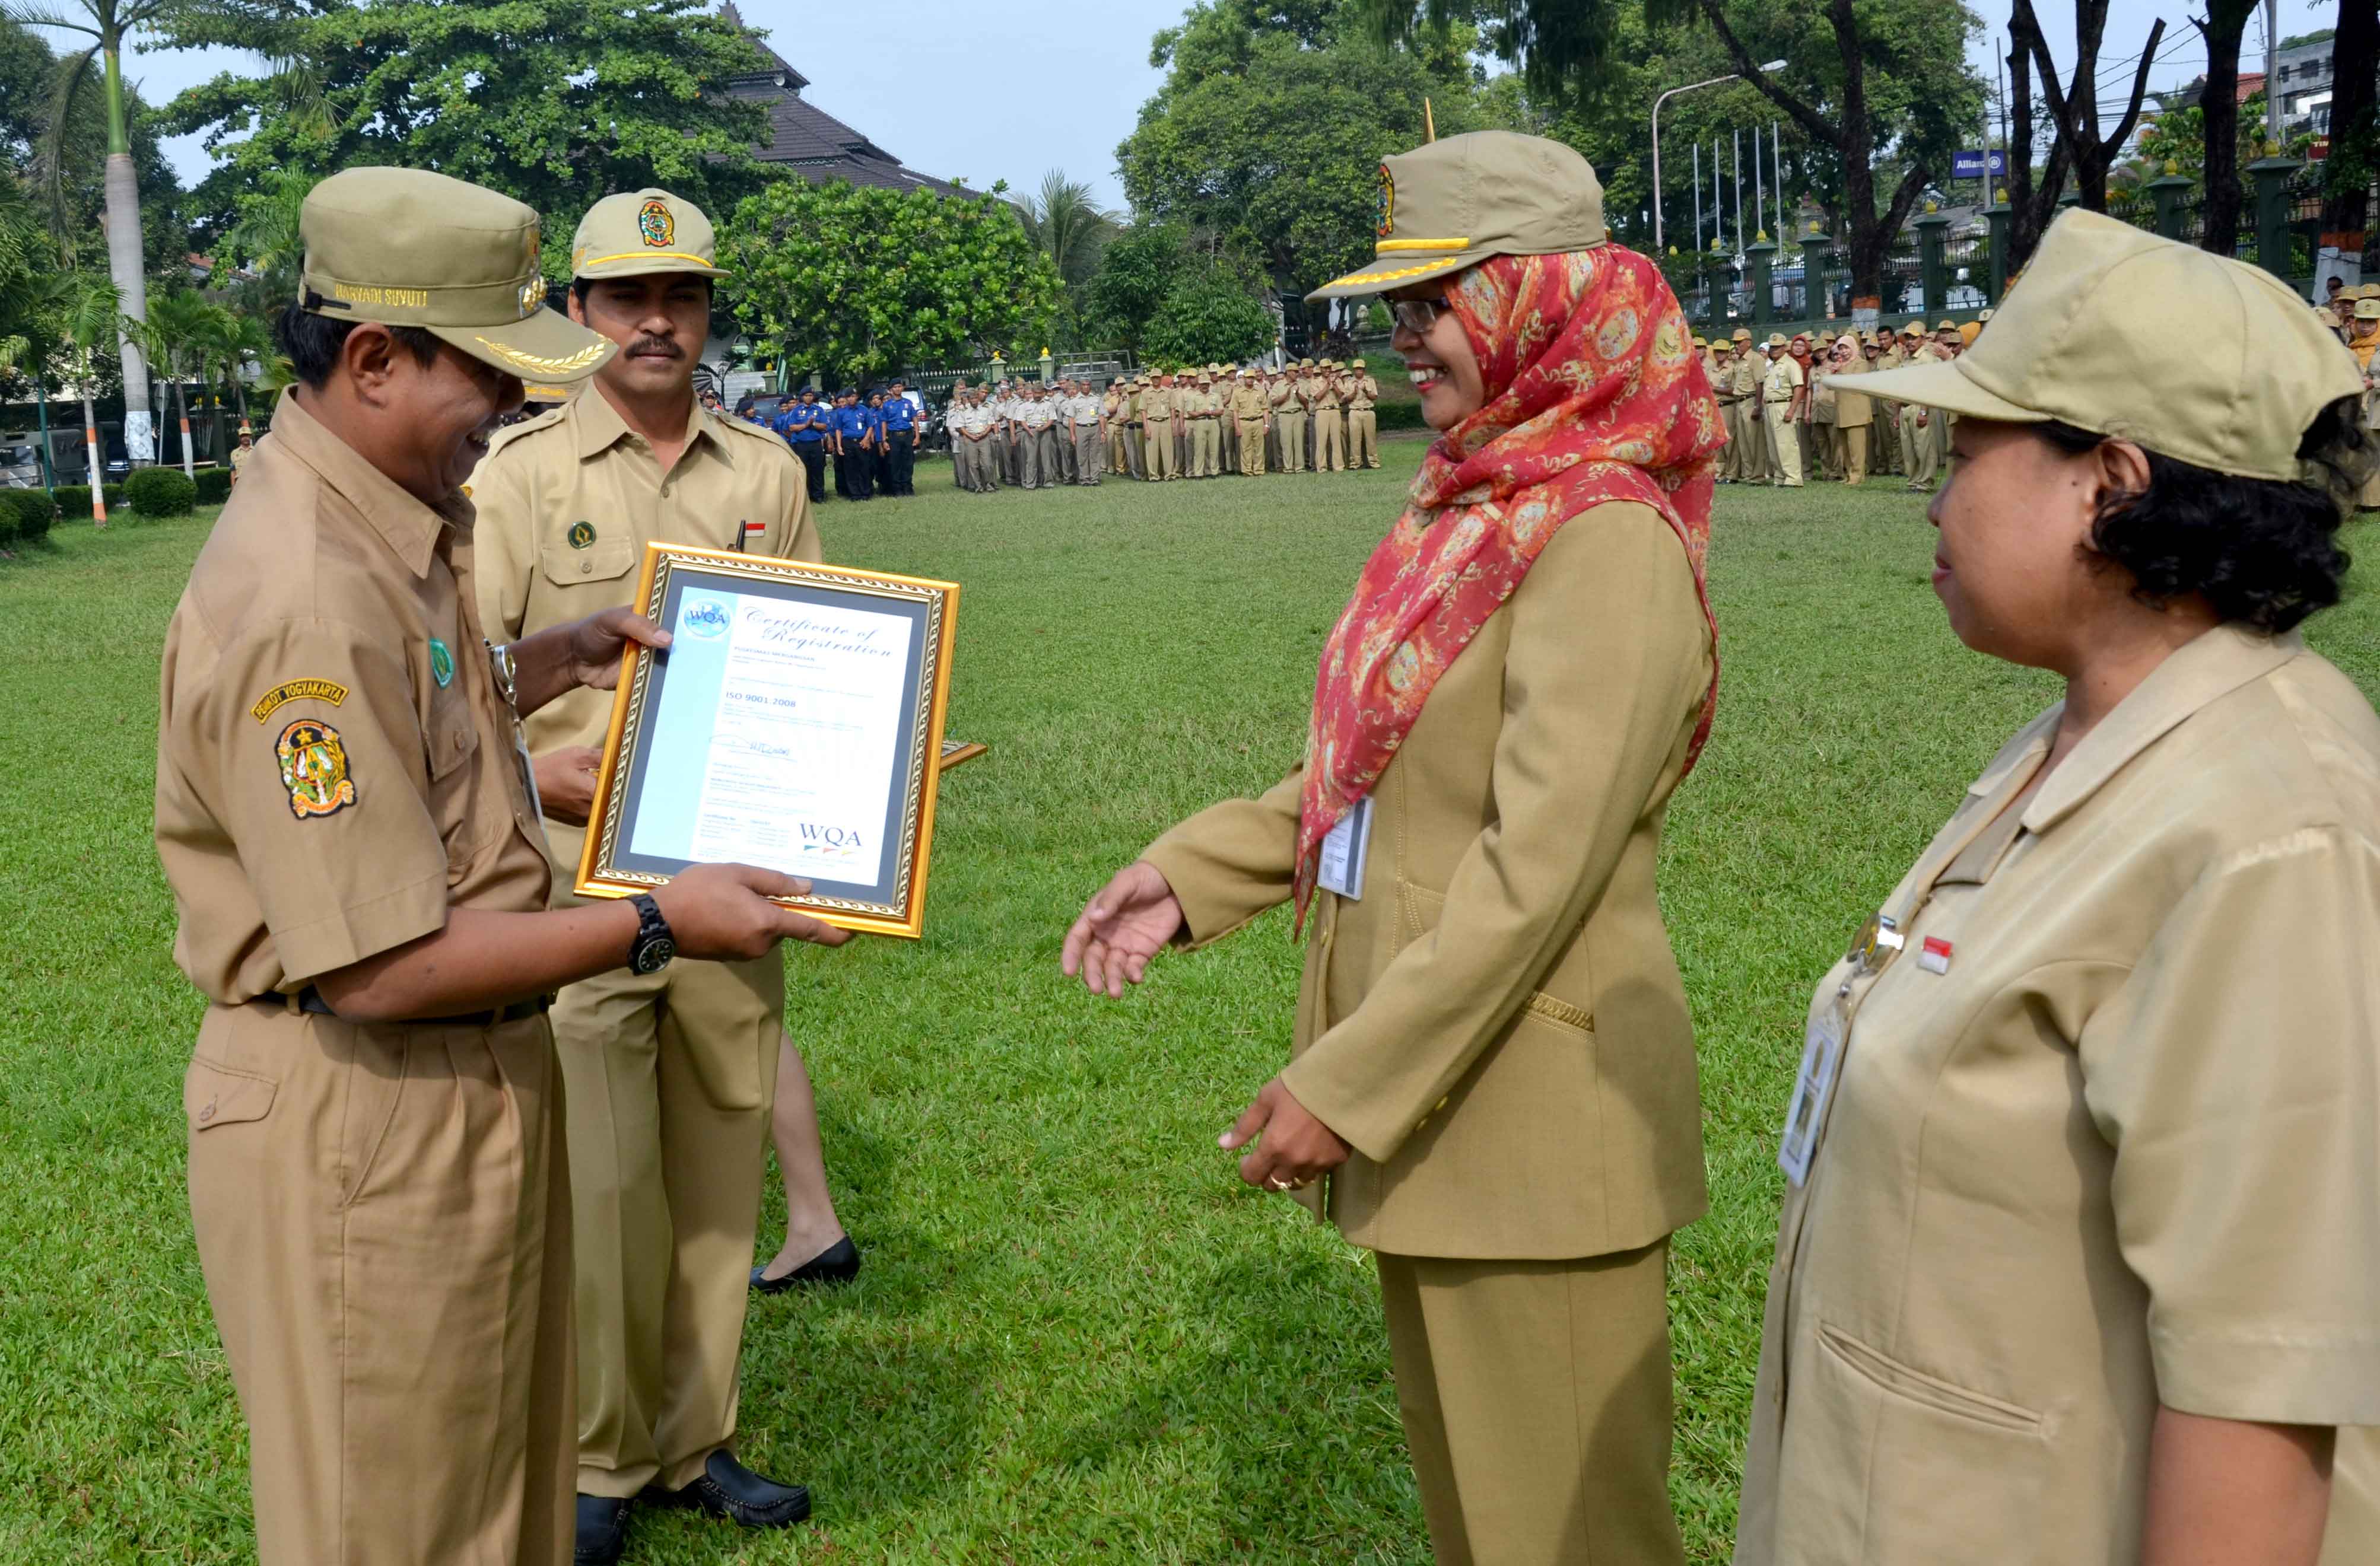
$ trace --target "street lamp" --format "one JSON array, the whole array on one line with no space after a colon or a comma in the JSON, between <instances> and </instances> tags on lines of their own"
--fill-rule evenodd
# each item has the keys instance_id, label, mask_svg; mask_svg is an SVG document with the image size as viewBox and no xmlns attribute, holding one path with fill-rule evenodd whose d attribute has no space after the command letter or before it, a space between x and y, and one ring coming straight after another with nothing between
<instances>
[{"instance_id":1,"label":"street lamp","mask_svg":"<svg viewBox=\"0 0 2380 1566\"><path fill-rule=\"evenodd\" d=\"M1651 124L1653 149L1653 176L1656 225L1656 253L1660 251L1664 236L1661 202L1660 161L1658 139L1658 118L1660 107L1669 98L1686 92L1741 79L1741 72L1730 74L1670 90L1659 95L1652 110ZM1783 70L1789 62L1781 59L1767 63L1759 67L1765 74Z\"/></svg>"}]
</instances>

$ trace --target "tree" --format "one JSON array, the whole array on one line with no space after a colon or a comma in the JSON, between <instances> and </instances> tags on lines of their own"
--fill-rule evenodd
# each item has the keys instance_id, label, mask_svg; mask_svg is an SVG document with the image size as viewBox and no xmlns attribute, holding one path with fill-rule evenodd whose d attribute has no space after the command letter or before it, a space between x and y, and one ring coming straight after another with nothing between
<instances>
[{"instance_id":1,"label":"tree","mask_svg":"<svg viewBox=\"0 0 2380 1566\"><path fill-rule=\"evenodd\" d=\"M163 363L176 399L184 472L188 475L194 471L194 457L185 382L187 372L200 362L217 318L226 313L188 289L164 293L152 302L140 336L149 359Z\"/></svg>"},{"instance_id":2,"label":"tree","mask_svg":"<svg viewBox=\"0 0 2380 1566\"><path fill-rule=\"evenodd\" d=\"M101 376L98 360L110 344L119 340L132 325L122 313L120 297L111 279L91 272L54 273L43 284L36 308L47 317L46 335L55 346L49 368L52 377L64 382L82 404L94 525L105 528L104 467L97 432L95 404Z\"/></svg>"},{"instance_id":3,"label":"tree","mask_svg":"<svg viewBox=\"0 0 2380 1566\"><path fill-rule=\"evenodd\" d=\"M279 60L302 60L307 93L294 93L286 69L255 77L225 74L179 95L167 111L176 132L200 132L222 163L198 190L203 204L227 225L253 215L243 196L287 197L274 174L320 176L358 164L431 168L512 194L542 213L548 275L568 276L567 247L577 219L601 196L659 183L720 216L772 176L752 153L769 133L766 108L725 95L723 83L759 60L747 34L696 0L387 0L359 6L346 0L285 0L285 4L177 24L175 42L240 46Z\"/></svg>"},{"instance_id":4,"label":"tree","mask_svg":"<svg viewBox=\"0 0 2380 1566\"><path fill-rule=\"evenodd\" d=\"M1192 268L1187 231L1179 224L1148 223L1127 229L1109 243L1088 289L1088 304L1099 332L1136 351L1143 348L1148 326Z\"/></svg>"},{"instance_id":5,"label":"tree","mask_svg":"<svg viewBox=\"0 0 2380 1566\"><path fill-rule=\"evenodd\" d=\"M1027 235L1014 210L994 194L947 198L922 188L896 191L837 182L786 181L772 185L740 204L721 230L721 263L736 274L729 299L735 318L752 337L777 349L788 362L844 382L1004 348L1037 349L1054 315L1062 286L1055 266Z\"/></svg>"},{"instance_id":6,"label":"tree","mask_svg":"<svg viewBox=\"0 0 2380 1566\"><path fill-rule=\"evenodd\" d=\"M1981 22L1958 0L1648 0L1644 10L1657 39L1674 22L1707 31L1731 70L1779 111L1821 156L1813 181L1844 243L1857 298L1870 309L1879 300L1885 262L1916 201L1981 117L1982 85L1963 58L1965 42ZM1610 82L1625 71L1630 7L1616 0L1366 0L1373 24L1396 36L1418 40L1456 21L1470 21L1499 57L1518 65L1534 91L1556 91L1558 107L1578 115L1614 101ZM1660 90L1697 79L1686 76L1620 103L1637 110ZM1780 58L1787 64L1773 74L1760 63Z\"/></svg>"},{"instance_id":7,"label":"tree","mask_svg":"<svg viewBox=\"0 0 2380 1566\"><path fill-rule=\"evenodd\" d=\"M1393 52L1365 36L1352 11L1331 0L1212 0L1193 9L1184 25L1157 34L1150 59L1169 73L1117 153L1125 190L1141 216L1214 236L1218 246L1254 257L1278 289L1303 291L1370 259L1380 158L1422 141L1425 99L1430 102L1441 134L1476 127L1470 67L1460 41Z\"/></svg>"},{"instance_id":8,"label":"tree","mask_svg":"<svg viewBox=\"0 0 2380 1566\"><path fill-rule=\"evenodd\" d=\"M1021 217L1028 236L1050 260L1066 291L1070 324L1079 331L1085 314L1087 285L1098 269L1101 253L1118 227L1115 216L1098 206L1087 184L1068 179L1062 171L1053 169L1045 174L1038 194L1026 197L1021 204Z\"/></svg>"},{"instance_id":9,"label":"tree","mask_svg":"<svg viewBox=\"0 0 2380 1566\"><path fill-rule=\"evenodd\" d=\"M249 419L241 370L251 358L261 367L271 366L279 356L271 330L258 317L229 309L219 310L199 337L202 376L212 367L229 380L243 424ZM222 419L220 384L210 380L216 386L213 448L219 453L227 451Z\"/></svg>"},{"instance_id":10,"label":"tree","mask_svg":"<svg viewBox=\"0 0 2380 1566\"><path fill-rule=\"evenodd\" d=\"M2330 146L2322 172L2325 196L2323 214L2324 242L2351 253L2362 253L2370 219L2368 193L2380 164L2380 105L2375 105L2375 82L2380 82L2380 4L2373 0L2339 0L2338 23L2333 38Z\"/></svg>"},{"instance_id":11,"label":"tree","mask_svg":"<svg viewBox=\"0 0 2380 1566\"><path fill-rule=\"evenodd\" d=\"M2138 125L2148 78L2165 27L2162 18L2154 22L2138 58L2125 108L2110 132L2102 133L2095 77L2110 0L2077 0L2075 10L2076 55L2070 80L2063 83L2031 0L2014 0L2009 32L2013 45L2029 51L2039 72L2041 88L2056 130L2076 178L2082 206L2104 213L2107 205L2107 173Z\"/></svg>"},{"instance_id":12,"label":"tree","mask_svg":"<svg viewBox=\"0 0 2380 1566\"><path fill-rule=\"evenodd\" d=\"M2237 91L2240 48L2248 21L2257 8L2256 0L2207 0L2207 18L2192 19L2205 40L2209 60L2198 103L2203 118L2205 149L2203 249L2228 257L2236 254L2242 201L2237 140L2240 125Z\"/></svg>"},{"instance_id":13,"label":"tree","mask_svg":"<svg viewBox=\"0 0 2380 1566\"><path fill-rule=\"evenodd\" d=\"M105 222L110 273L126 326L119 335L128 451L135 461L148 460L152 448L149 376L137 329L147 314L144 232L122 65L124 44L134 31L164 21L188 0L71 0L73 10L53 9L34 0L4 0L0 16L21 26L63 30L91 39L91 45L62 62L50 100L42 159L63 212L63 172L78 104L96 90L105 113Z\"/></svg>"},{"instance_id":14,"label":"tree","mask_svg":"<svg viewBox=\"0 0 2380 1566\"><path fill-rule=\"evenodd\" d=\"M1190 366L1212 361L1232 362L1253 357L1273 346L1277 327L1271 313L1221 269L1212 269L1186 280L1172 291L1148 325L1145 342L1149 355L1159 362Z\"/></svg>"}]
</instances>

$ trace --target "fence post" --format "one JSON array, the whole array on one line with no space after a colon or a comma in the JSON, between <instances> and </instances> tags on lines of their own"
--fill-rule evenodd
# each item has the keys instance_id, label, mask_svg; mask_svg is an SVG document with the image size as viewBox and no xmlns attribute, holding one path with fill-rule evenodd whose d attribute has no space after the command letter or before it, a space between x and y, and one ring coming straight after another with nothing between
<instances>
[{"instance_id":1,"label":"fence post","mask_svg":"<svg viewBox=\"0 0 2380 1566\"><path fill-rule=\"evenodd\" d=\"M2193 182L2180 172L2178 163L2168 160L2162 176L2146 183L2154 204L2154 227L2158 236L2176 241L2181 240L2181 196L2191 188Z\"/></svg>"},{"instance_id":2,"label":"fence post","mask_svg":"<svg viewBox=\"0 0 2380 1566\"><path fill-rule=\"evenodd\" d=\"M1986 303L1997 309L2005 293L2010 267L2010 245L2012 210L2007 202L2005 190L1996 190L1994 202L1985 210L1990 251Z\"/></svg>"},{"instance_id":3,"label":"fence post","mask_svg":"<svg viewBox=\"0 0 2380 1566\"><path fill-rule=\"evenodd\" d=\"M1761 230L1755 243L1744 249L1752 295L1751 318L1755 326L1771 322L1773 310L1772 267L1778 246Z\"/></svg>"},{"instance_id":4,"label":"fence post","mask_svg":"<svg viewBox=\"0 0 2380 1566\"><path fill-rule=\"evenodd\" d=\"M1833 237L1817 231L1814 223L1812 232L1803 241L1805 312L1813 322L1832 319L1832 296L1828 276L1837 243Z\"/></svg>"},{"instance_id":5,"label":"fence post","mask_svg":"<svg viewBox=\"0 0 2380 1566\"><path fill-rule=\"evenodd\" d=\"M2287 283L2291 275L2287 181L2301 165L2300 160L2279 154L2277 149L2268 142L2269 154L2252 163L2247 169L2255 177L2256 225L2258 239L2258 263L2265 270Z\"/></svg>"},{"instance_id":6,"label":"fence post","mask_svg":"<svg viewBox=\"0 0 2380 1566\"><path fill-rule=\"evenodd\" d=\"M1947 288L1945 275L1945 232L1950 221L1929 204L1927 212L1914 222L1919 233L1922 314L1937 321L1947 308Z\"/></svg>"}]
</instances>

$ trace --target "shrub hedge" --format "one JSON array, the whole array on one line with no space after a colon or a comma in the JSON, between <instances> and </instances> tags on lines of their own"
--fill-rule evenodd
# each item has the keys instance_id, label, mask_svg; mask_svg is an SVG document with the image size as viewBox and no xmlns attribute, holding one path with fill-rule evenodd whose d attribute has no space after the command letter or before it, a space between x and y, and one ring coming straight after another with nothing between
<instances>
[{"instance_id":1,"label":"shrub hedge","mask_svg":"<svg viewBox=\"0 0 2380 1566\"><path fill-rule=\"evenodd\" d=\"M176 468L161 467L140 469L129 476L123 489L133 511L141 516L159 517L190 515L196 504L197 487L192 478Z\"/></svg>"},{"instance_id":2,"label":"shrub hedge","mask_svg":"<svg viewBox=\"0 0 2380 1566\"><path fill-rule=\"evenodd\" d=\"M196 474L196 500L199 504L220 504L227 500L231 486L230 471L222 467L199 468Z\"/></svg>"},{"instance_id":3,"label":"shrub hedge","mask_svg":"<svg viewBox=\"0 0 2380 1566\"><path fill-rule=\"evenodd\" d=\"M78 520L90 519L91 513L91 491L88 485L61 485L50 492L58 517Z\"/></svg>"},{"instance_id":4,"label":"shrub hedge","mask_svg":"<svg viewBox=\"0 0 2380 1566\"><path fill-rule=\"evenodd\" d=\"M15 538L21 540L36 539L47 535L55 515L55 503L49 492L31 489L0 490L0 514Z\"/></svg>"}]
</instances>

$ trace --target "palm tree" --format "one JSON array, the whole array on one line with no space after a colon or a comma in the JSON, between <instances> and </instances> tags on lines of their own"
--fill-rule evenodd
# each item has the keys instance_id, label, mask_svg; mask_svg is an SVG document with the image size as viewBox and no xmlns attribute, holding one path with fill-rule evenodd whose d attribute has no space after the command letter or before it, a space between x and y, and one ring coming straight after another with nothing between
<instances>
[{"instance_id":1,"label":"palm tree","mask_svg":"<svg viewBox=\"0 0 2380 1566\"><path fill-rule=\"evenodd\" d=\"M161 296L151 306L148 318L138 335L150 358L163 362L176 398L184 472L194 476L194 458L185 382L185 370L204 362L202 358L217 318L227 313L192 291L181 290Z\"/></svg>"},{"instance_id":2,"label":"palm tree","mask_svg":"<svg viewBox=\"0 0 2380 1566\"><path fill-rule=\"evenodd\" d=\"M1021 216L1029 236L1050 260L1067 291L1071 311L1079 322L1081 297L1097 268L1107 243L1120 227L1116 215L1099 207L1087 184L1067 178L1062 171L1052 169L1044 176L1038 194L1024 197Z\"/></svg>"},{"instance_id":3,"label":"palm tree","mask_svg":"<svg viewBox=\"0 0 2380 1566\"><path fill-rule=\"evenodd\" d=\"M41 282L41 305L50 334L59 346L51 367L79 395L82 405L95 527L106 528L103 461L98 440L94 403L97 379L96 358L114 340L120 341L131 325L122 311L119 294L113 281L91 272L53 273Z\"/></svg>"},{"instance_id":4,"label":"palm tree","mask_svg":"<svg viewBox=\"0 0 2380 1566\"><path fill-rule=\"evenodd\" d=\"M117 337L127 412L127 449L137 456L151 437L150 378L138 331L147 315L143 236L121 59L127 41L135 30L161 22L185 5L186 0L70 0L73 11L55 9L39 0L0 0L0 17L23 26L68 31L91 38L91 45L63 58L52 92L41 159L55 206L63 203L66 141L77 105L92 90L103 93L107 130L104 188L109 271L127 328Z\"/></svg>"},{"instance_id":5,"label":"palm tree","mask_svg":"<svg viewBox=\"0 0 2380 1566\"><path fill-rule=\"evenodd\" d=\"M249 423L249 412L245 395L246 381L241 372L247 361L253 360L269 378L278 364L285 362L266 322L255 317L226 309L222 313L210 345L230 378L242 425Z\"/></svg>"},{"instance_id":6,"label":"palm tree","mask_svg":"<svg viewBox=\"0 0 2380 1566\"><path fill-rule=\"evenodd\" d=\"M262 277L266 297L285 299L295 296L304 250L300 222L304 200L323 176L281 167L266 174L261 190L238 197L239 216L218 249L249 265Z\"/></svg>"}]
</instances>

